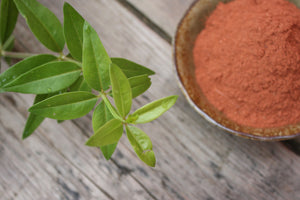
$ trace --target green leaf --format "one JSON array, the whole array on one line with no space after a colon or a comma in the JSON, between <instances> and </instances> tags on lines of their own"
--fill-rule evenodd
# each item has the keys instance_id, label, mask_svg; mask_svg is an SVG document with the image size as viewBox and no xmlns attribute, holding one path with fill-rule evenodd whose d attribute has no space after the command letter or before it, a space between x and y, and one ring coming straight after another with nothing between
<instances>
[{"instance_id":1,"label":"green leaf","mask_svg":"<svg viewBox=\"0 0 300 200\"><path fill-rule=\"evenodd\" d=\"M132 98L134 98L144 93L151 85L151 79L147 76L149 75L142 75L138 76L132 77L128 79L131 87L132 93Z\"/></svg>"},{"instance_id":2,"label":"green leaf","mask_svg":"<svg viewBox=\"0 0 300 200\"><path fill-rule=\"evenodd\" d=\"M25 73L18 78L11 82L7 84L3 87L4 90L10 92L30 93L37 94L43 94L55 92L65 88L69 86L76 81L79 76L81 72L81 68L76 64L71 62L66 62L56 61L54 62L50 62L35 68Z\"/></svg>"},{"instance_id":3,"label":"green leaf","mask_svg":"<svg viewBox=\"0 0 300 200\"><path fill-rule=\"evenodd\" d=\"M54 119L63 120L67 120L72 119L79 118L85 115L91 111L95 105L97 101L97 96L91 93L87 92L80 91L78 92L73 92L60 94L49 98L36 104L30 108L29 107L29 111L37 115Z\"/></svg>"},{"instance_id":4,"label":"green leaf","mask_svg":"<svg viewBox=\"0 0 300 200\"><path fill-rule=\"evenodd\" d=\"M143 66L128 60L123 58L111 58L112 63L113 63L120 67L121 69L127 77L128 78L132 77L146 74L149 75L154 75L155 73L155 72Z\"/></svg>"},{"instance_id":5,"label":"green leaf","mask_svg":"<svg viewBox=\"0 0 300 200\"><path fill-rule=\"evenodd\" d=\"M134 150L140 159L148 165L152 167L155 167L156 161L155 155L152 149L152 143L150 139L147 134L146 134L140 129L136 127L130 126L126 126L126 130L127 136Z\"/></svg>"},{"instance_id":6,"label":"green leaf","mask_svg":"<svg viewBox=\"0 0 300 200\"><path fill-rule=\"evenodd\" d=\"M39 126L44 120L45 118L41 116L36 115L32 113L30 113L27 119L25 127L23 133L22 139L25 139L31 135ZM45 94L41 95L36 95L34 102L34 104L35 104L42 101L51 96L50 94Z\"/></svg>"},{"instance_id":7,"label":"green leaf","mask_svg":"<svg viewBox=\"0 0 300 200\"><path fill-rule=\"evenodd\" d=\"M97 130L94 135L90 137L88 141L87 140L86 145L91 146L95 146L97 147L104 146L117 143L120 139L123 131L122 122L116 119L112 119Z\"/></svg>"},{"instance_id":8,"label":"green leaf","mask_svg":"<svg viewBox=\"0 0 300 200\"><path fill-rule=\"evenodd\" d=\"M82 77L81 75L70 87L70 92L77 91L84 91L91 92L92 90L88 85L84 79L83 75Z\"/></svg>"},{"instance_id":9,"label":"green leaf","mask_svg":"<svg viewBox=\"0 0 300 200\"><path fill-rule=\"evenodd\" d=\"M99 91L108 89L110 84L109 75L109 68L111 61L96 31L86 22L85 22L83 30L83 53L82 58L83 74L85 79L90 87Z\"/></svg>"},{"instance_id":10,"label":"green leaf","mask_svg":"<svg viewBox=\"0 0 300 200\"><path fill-rule=\"evenodd\" d=\"M83 37L83 30L84 20L80 14L69 4L65 2L64 5L63 9L64 15L64 34L66 41L66 43L70 52L73 55L71 56L79 61L83 60L82 59L82 55Z\"/></svg>"},{"instance_id":11,"label":"green leaf","mask_svg":"<svg viewBox=\"0 0 300 200\"><path fill-rule=\"evenodd\" d=\"M92 119L93 129L95 133L101 126L102 126L109 121L114 118L106 106L103 100L96 108L94 111ZM110 159L117 146L117 143L108 145L104 146L101 146L100 148L105 158L108 160Z\"/></svg>"},{"instance_id":12,"label":"green leaf","mask_svg":"<svg viewBox=\"0 0 300 200\"><path fill-rule=\"evenodd\" d=\"M132 94L130 84L127 78L120 68L117 65L113 64L110 67L110 76L112 87L112 91L114 99L115 104L117 108L117 109L122 117L125 117L130 111L132 103Z\"/></svg>"},{"instance_id":13,"label":"green leaf","mask_svg":"<svg viewBox=\"0 0 300 200\"><path fill-rule=\"evenodd\" d=\"M18 11L13 0L3 0L1 1L0 16L0 40L1 44L4 44L8 38L9 38L13 31L15 27L18 15Z\"/></svg>"},{"instance_id":14,"label":"green leaf","mask_svg":"<svg viewBox=\"0 0 300 200\"><path fill-rule=\"evenodd\" d=\"M33 56L25 59L19 62L8 69L1 74L0 75L0 88L3 87L13 81L17 79L25 73L33 69L56 59L56 57L52 55L42 54L41 55Z\"/></svg>"},{"instance_id":15,"label":"green leaf","mask_svg":"<svg viewBox=\"0 0 300 200\"><path fill-rule=\"evenodd\" d=\"M19 11L26 20L28 25L33 33L39 41L43 44L49 49L56 52L61 52L63 49L65 43L64 38L63 29L61 24L57 17L46 7L41 4L35 0L14 0Z\"/></svg>"},{"instance_id":16,"label":"green leaf","mask_svg":"<svg viewBox=\"0 0 300 200\"><path fill-rule=\"evenodd\" d=\"M142 123L146 123L151 121L157 118L172 107L175 103L178 97L179 96L168 96L170 97L163 98L150 103L140 108L130 115L127 120L128 123L138 124Z\"/></svg>"}]
</instances>

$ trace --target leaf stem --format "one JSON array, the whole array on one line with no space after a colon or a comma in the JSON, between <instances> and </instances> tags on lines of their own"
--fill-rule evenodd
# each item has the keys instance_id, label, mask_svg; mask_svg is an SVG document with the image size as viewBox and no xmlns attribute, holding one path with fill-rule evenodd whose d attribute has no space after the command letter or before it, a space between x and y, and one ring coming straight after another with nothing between
<instances>
[{"instance_id":1,"label":"leaf stem","mask_svg":"<svg viewBox=\"0 0 300 200\"><path fill-rule=\"evenodd\" d=\"M17 58L22 59L32 56L36 55L38 54L28 53L19 52L15 52L3 51L2 49L1 54L2 56L12 58Z\"/></svg>"},{"instance_id":2,"label":"leaf stem","mask_svg":"<svg viewBox=\"0 0 300 200\"><path fill-rule=\"evenodd\" d=\"M39 54L31 53L18 52L14 52L6 51L2 50L1 52L1 56L5 57L14 58L22 59L33 56L37 55ZM80 66L82 66L82 63L75 60L71 58L64 56L66 55L60 54L62 55L55 55L58 59L71 62L75 63Z\"/></svg>"},{"instance_id":3,"label":"leaf stem","mask_svg":"<svg viewBox=\"0 0 300 200\"><path fill-rule=\"evenodd\" d=\"M1 48L1 49L6 50L8 48L15 38L14 35L11 35L6 41Z\"/></svg>"},{"instance_id":4,"label":"leaf stem","mask_svg":"<svg viewBox=\"0 0 300 200\"><path fill-rule=\"evenodd\" d=\"M113 116L115 118L123 122L124 123L125 123L127 122L118 115L108 99L105 93L104 92L100 92L100 94L101 98L105 101L104 102L109 110Z\"/></svg>"},{"instance_id":5,"label":"leaf stem","mask_svg":"<svg viewBox=\"0 0 300 200\"><path fill-rule=\"evenodd\" d=\"M60 57L62 60L72 62L80 66L82 66L82 63L78 61L76 61L76 60L63 55L63 56Z\"/></svg>"}]
</instances>

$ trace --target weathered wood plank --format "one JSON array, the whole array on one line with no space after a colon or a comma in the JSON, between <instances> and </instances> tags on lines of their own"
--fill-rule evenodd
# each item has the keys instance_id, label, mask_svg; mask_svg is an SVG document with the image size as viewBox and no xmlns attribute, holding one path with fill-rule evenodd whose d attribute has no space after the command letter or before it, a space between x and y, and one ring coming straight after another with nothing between
<instances>
[{"instance_id":1,"label":"weathered wood plank","mask_svg":"<svg viewBox=\"0 0 300 200\"><path fill-rule=\"evenodd\" d=\"M99 155L99 150L84 147L83 143L87 138L81 130L91 135L90 121L87 117L71 122L66 122L58 129L49 119L40 129L40 134L42 139L53 144L53 148L71 164L80 170L86 172L85 176L93 179L97 186L101 186L117 199L127 199L122 196L144 199L154 198L159 199L253 199L296 199L300 198L299 168L300 160L296 154L292 154L278 143L263 143L246 140L231 136L210 125L191 109L178 89L174 75L172 65L171 46L137 19L124 8L114 1L97 1L89 0L89 3L77 1L70 1L98 31L104 44L108 49L110 55L127 57L154 69L158 74L153 80L153 85L148 93L135 101L134 109L152 99L156 99L169 94L180 94L179 99L175 107L161 118L162 122L156 121L148 125L141 126L152 138L158 161L156 169L146 167L136 159L126 139L123 137L117 152L113 157L113 161L108 163ZM18 39L18 49L22 50L30 49L34 52L44 51L20 23L16 32ZM22 95L13 95L18 110L24 115L25 111L32 99ZM61 17L61 0L49 1L43 0L47 5ZM97 164L102 166L100 171Z\"/></svg>"},{"instance_id":2,"label":"weathered wood plank","mask_svg":"<svg viewBox=\"0 0 300 200\"><path fill-rule=\"evenodd\" d=\"M21 134L24 124L24 118L12 104L13 97L9 94L0 95L0 150L1 148L0 158L1 162L0 167L0 180L1 184L0 188L3 189L0 194L1 199L82 199L111 199L97 187L76 168L68 163L51 145L47 140L42 140L40 136L36 135L29 140L21 141L20 132Z\"/></svg>"},{"instance_id":3,"label":"weathered wood plank","mask_svg":"<svg viewBox=\"0 0 300 200\"><path fill-rule=\"evenodd\" d=\"M59 175L63 170L70 174L70 177L61 178L57 184L64 186L64 181L68 180L72 181L72 176L76 177L72 184L80 184L80 180L82 176L91 181L98 190L108 193L111 199L120 199L123 197L135 199L148 199L150 198L144 190L137 184L135 180L125 174L116 166L112 163L107 162L104 158L99 160L99 151L95 148L89 148L83 145L87 138L87 137L81 133L71 121L67 122L64 122L63 126L59 126L55 120L46 120L43 125L36 134L27 139L24 143L31 142L25 147L35 151L42 155L42 159L38 166L42 169L52 167L52 164ZM29 106L32 101L32 97L27 95L9 94L9 96L3 97L9 99L14 102L17 108L23 110L22 115L16 122L6 123L8 127L13 126L18 127L18 129L14 130L14 134L21 133L24 122L25 108ZM91 197L87 194L77 188L74 191L82 195L84 200ZM66 164L61 164L62 161L53 159L60 156ZM41 140L39 141L30 138L36 138L37 137ZM80 171L75 174L74 171L77 169ZM12 118L5 118L8 122ZM20 134L14 136L20 138ZM24 151L24 145L20 149ZM90 188L83 185L82 188ZM19 144L15 146L19 148ZM60 166L57 170L56 166ZM19 125L12 125L16 123Z\"/></svg>"},{"instance_id":4,"label":"weathered wood plank","mask_svg":"<svg viewBox=\"0 0 300 200\"><path fill-rule=\"evenodd\" d=\"M172 37L175 35L175 32L178 24L181 18L189 7L195 0L155 0L147 1L149 0L118 0L121 2L128 5L134 7L138 10L143 13L145 17L151 19L154 24L156 24L162 29L166 32Z\"/></svg>"}]
</instances>

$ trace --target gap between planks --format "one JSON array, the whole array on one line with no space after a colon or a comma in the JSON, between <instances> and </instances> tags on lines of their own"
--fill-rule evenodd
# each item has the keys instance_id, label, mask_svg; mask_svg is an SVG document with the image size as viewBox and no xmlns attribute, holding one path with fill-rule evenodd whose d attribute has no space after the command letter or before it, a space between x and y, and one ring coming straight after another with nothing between
<instances>
[{"instance_id":1,"label":"gap between planks","mask_svg":"<svg viewBox=\"0 0 300 200\"><path fill-rule=\"evenodd\" d=\"M137 8L132 4L126 0L115 0L118 2L129 11L133 14L141 21L147 26L150 28L161 37L170 44L172 44L172 36L168 33L162 28L153 21L146 15Z\"/></svg>"}]
</instances>

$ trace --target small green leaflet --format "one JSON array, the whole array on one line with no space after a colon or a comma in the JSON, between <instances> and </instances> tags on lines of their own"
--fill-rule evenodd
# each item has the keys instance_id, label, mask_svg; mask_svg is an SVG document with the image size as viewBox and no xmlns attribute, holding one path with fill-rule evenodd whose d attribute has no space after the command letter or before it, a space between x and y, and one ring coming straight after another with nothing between
<instances>
[{"instance_id":1,"label":"small green leaflet","mask_svg":"<svg viewBox=\"0 0 300 200\"><path fill-rule=\"evenodd\" d=\"M9 68L1 74L0 75L0 88L19 78L20 76L33 69L51 61L55 60L56 58L55 56L51 55L44 54L40 54L40 55L30 57L25 59L21 61Z\"/></svg>"},{"instance_id":2,"label":"small green leaflet","mask_svg":"<svg viewBox=\"0 0 300 200\"><path fill-rule=\"evenodd\" d=\"M128 60L123 58L111 58L112 63L113 63L120 67L120 68L124 73L127 77L128 78L136 76L144 75L145 74L150 75L154 75L155 73L155 72L143 66Z\"/></svg>"},{"instance_id":3,"label":"small green leaflet","mask_svg":"<svg viewBox=\"0 0 300 200\"><path fill-rule=\"evenodd\" d=\"M117 65L113 64L110 67L110 76L112 87L112 92L117 109L122 117L125 117L130 111L132 103L132 94L130 84L127 78L120 68Z\"/></svg>"},{"instance_id":4,"label":"small green leaflet","mask_svg":"<svg viewBox=\"0 0 300 200\"><path fill-rule=\"evenodd\" d=\"M95 133L101 126L102 126L109 121L114 118L106 106L103 100L95 109L93 115L92 119L93 129ZM117 143L108 145L104 146L101 146L100 148L104 156L107 160L109 160L116 148L117 144Z\"/></svg>"},{"instance_id":5,"label":"small green leaflet","mask_svg":"<svg viewBox=\"0 0 300 200\"><path fill-rule=\"evenodd\" d=\"M70 90L69 90L70 92L77 91L84 91L91 92L92 90L88 85L84 79L84 78L85 77L81 76L70 86Z\"/></svg>"},{"instance_id":6,"label":"small green leaflet","mask_svg":"<svg viewBox=\"0 0 300 200\"><path fill-rule=\"evenodd\" d=\"M131 87L132 93L132 98L134 98L144 93L151 85L151 79L145 74L146 75L135 76L128 79Z\"/></svg>"},{"instance_id":7,"label":"small green leaflet","mask_svg":"<svg viewBox=\"0 0 300 200\"><path fill-rule=\"evenodd\" d=\"M112 119L114 119L114 118L106 106L104 102L105 101L101 101L97 106L94 111L93 113L92 122L94 132L96 132L99 128Z\"/></svg>"},{"instance_id":8,"label":"small green leaflet","mask_svg":"<svg viewBox=\"0 0 300 200\"><path fill-rule=\"evenodd\" d=\"M109 121L97 130L94 135L90 137L88 141L85 143L87 144L85 145L98 147L108 145L117 143L120 139L122 135L123 129L123 127L122 122L116 119L113 119Z\"/></svg>"},{"instance_id":9,"label":"small green leaflet","mask_svg":"<svg viewBox=\"0 0 300 200\"><path fill-rule=\"evenodd\" d=\"M73 92L60 94L49 98L36 104L29 108L29 112L31 112L37 115L54 119L63 120L67 120L79 118L85 115L91 111L95 105L98 97L92 93L88 92L78 91L80 92Z\"/></svg>"},{"instance_id":10,"label":"small green leaflet","mask_svg":"<svg viewBox=\"0 0 300 200\"><path fill-rule=\"evenodd\" d=\"M152 149L152 143L149 137L140 129L136 127L130 126L126 126L126 130L127 136L134 150L140 159L148 165L152 167L155 167L156 161L155 155Z\"/></svg>"},{"instance_id":11,"label":"small green leaflet","mask_svg":"<svg viewBox=\"0 0 300 200\"><path fill-rule=\"evenodd\" d=\"M43 44L49 49L55 52L61 52L63 49L65 43L64 38L63 29L61 24L57 17L46 7L41 4L35 0L14 0L15 4L22 15L26 20L28 25L33 33L39 41Z\"/></svg>"},{"instance_id":12,"label":"small green leaflet","mask_svg":"<svg viewBox=\"0 0 300 200\"><path fill-rule=\"evenodd\" d=\"M67 46L73 58L74 58L79 61L83 60L82 59L82 55L83 37L83 30L84 20L80 14L69 4L65 2L64 5L63 9L64 15L64 34Z\"/></svg>"},{"instance_id":13,"label":"small green leaflet","mask_svg":"<svg viewBox=\"0 0 300 200\"><path fill-rule=\"evenodd\" d=\"M127 122L130 123L137 124L142 123L146 123L151 121L157 118L172 107L175 103L178 97L179 96L171 96L157 100L142 107L137 110L132 114L128 117Z\"/></svg>"},{"instance_id":14,"label":"small green leaflet","mask_svg":"<svg viewBox=\"0 0 300 200\"><path fill-rule=\"evenodd\" d=\"M35 68L25 73L18 78L11 82L7 84L3 87L3 90L10 92L30 93L35 94L43 94L56 92L69 86L76 81L79 76L81 72L81 68L76 64L71 62L66 62L57 61L53 62L50 62Z\"/></svg>"},{"instance_id":15,"label":"small green leaflet","mask_svg":"<svg viewBox=\"0 0 300 200\"><path fill-rule=\"evenodd\" d=\"M110 84L109 75L109 68L111 61L96 31L85 21L83 31L83 47L82 58L83 74L86 81L89 85L92 88L99 91L108 89Z\"/></svg>"},{"instance_id":16,"label":"small green leaflet","mask_svg":"<svg viewBox=\"0 0 300 200\"><path fill-rule=\"evenodd\" d=\"M45 118L41 116L36 115L32 113L30 113L27 119L25 127L23 133L22 139L25 139L31 135L39 126L44 120ZM44 94L42 95L36 95L34 102L34 104L35 104L43 100L44 100L50 96L50 94Z\"/></svg>"},{"instance_id":17,"label":"small green leaflet","mask_svg":"<svg viewBox=\"0 0 300 200\"><path fill-rule=\"evenodd\" d=\"M110 111L114 118L119 120L120 121L124 121L124 120L119 114L115 107L113 106L105 95L100 93L100 95L105 103L109 111Z\"/></svg>"},{"instance_id":18,"label":"small green leaflet","mask_svg":"<svg viewBox=\"0 0 300 200\"><path fill-rule=\"evenodd\" d=\"M0 17L0 41L2 45L3 45L10 36L12 33L16 24L17 19L18 15L18 11L13 0L1 0Z\"/></svg>"}]
</instances>

